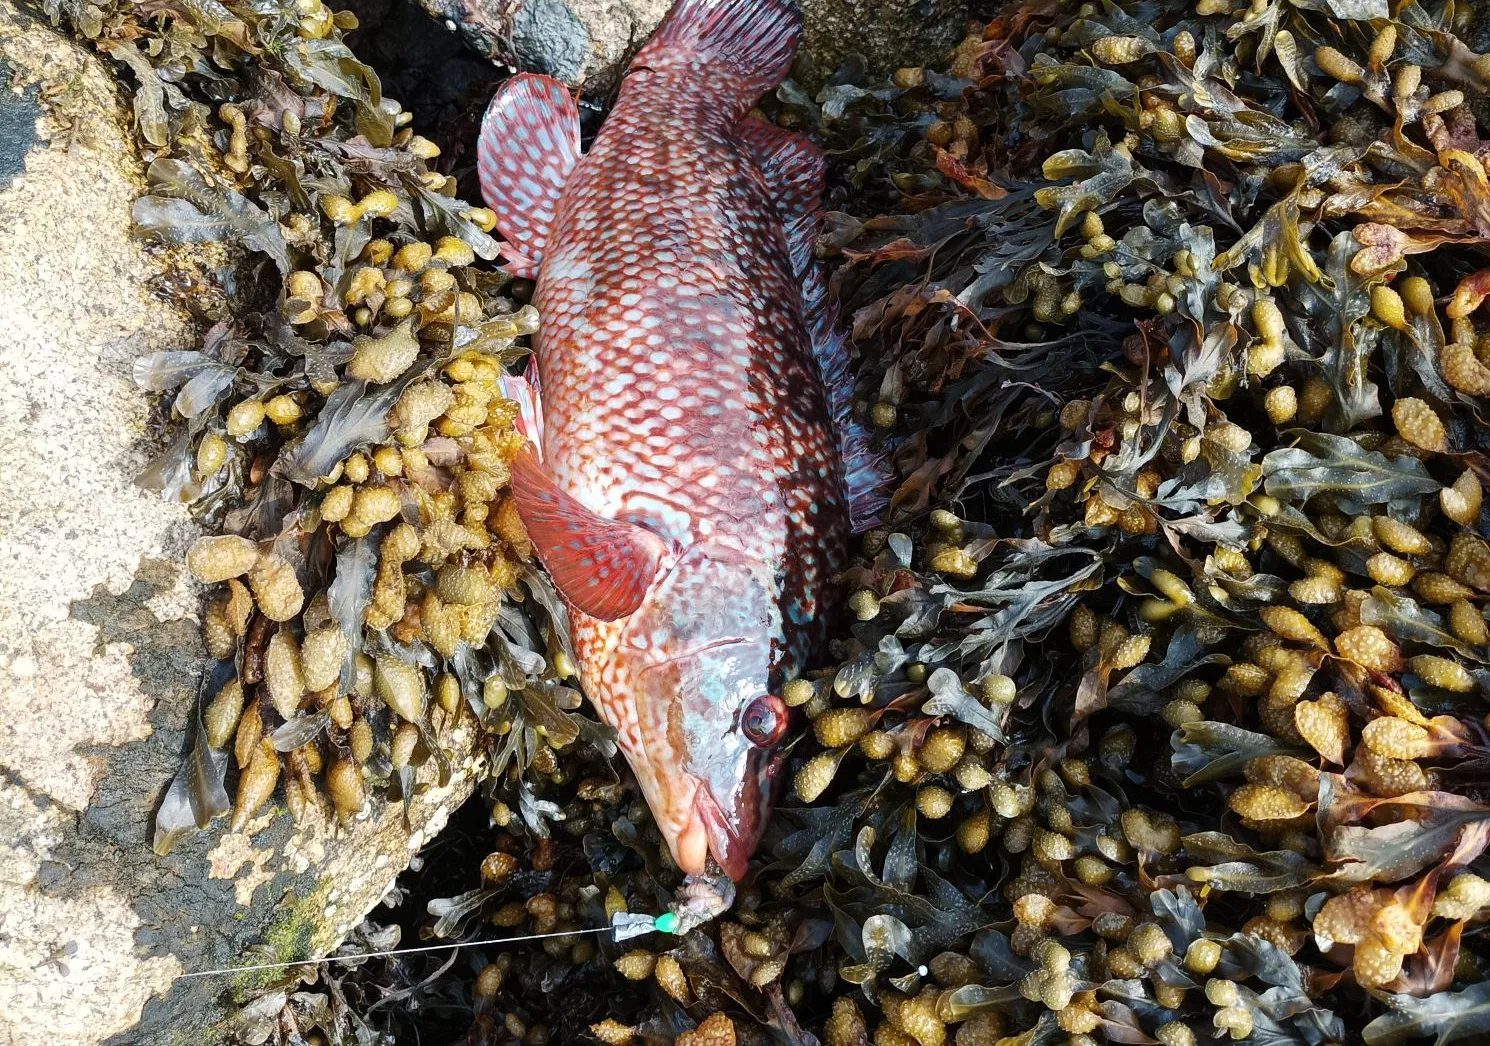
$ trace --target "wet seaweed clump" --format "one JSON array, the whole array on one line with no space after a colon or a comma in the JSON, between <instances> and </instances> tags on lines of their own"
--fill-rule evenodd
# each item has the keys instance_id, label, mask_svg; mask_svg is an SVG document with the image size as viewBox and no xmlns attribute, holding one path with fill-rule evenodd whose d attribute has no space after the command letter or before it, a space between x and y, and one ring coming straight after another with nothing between
<instances>
[{"instance_id":1,"label":"wet seaweed clump","mask_svg":"<svg viewBox=\"0 0 1490 1046\"><path fill-rule=\"evenodd\" d=\"M519 775L534 765L556 774L558 751L610 748L594 720L581 716L564 615L507 495L510 458L521 444L518 403L502 394L507 367L523 358L538 319L495 266L494 215L457 197L455 177L436 166L442 150L410 127L411 117L342 41L357 19L314 2L95 4L62 0L49 7L127 71L149 182L133 213L140 236L167 245L217 243L230 261L211 277L232 300L196 347L141 358L134 379L160 398L165 450L138 481L187 507L211 534L191 546L186 566L211 591L201 622L211 666L204 681L195 746L156 816L156 851L225 814L231 831L244 830L276 795L290 817L352 822L379 796L403 802L452 774L451 753L502 785L521 823L546 836L545 807Z\"/></svg>"},{"instance_id":2,"label":"wet seaweed clump","mask_svg":"<svg viewBox=\"0 0 1490 1046\"><path fill-rule=\"evenodd\" d=\"M855 623L834 650L840 664L790 685L787 698L811 718L760 888L796 933L820 919L827 949L786 963L782 980L829 1045L1151 1042L1180 1046L1216 1037L1270 1043L1477 1041L1490 1031L1490 981L1479 929L1490 910L1490 804L1486 803L1490 557L1482 511L1487 370L1485 81L1490 61L1465 44L1475 16L1462 4L1016 3L966 38L946 74L911 68L875 84L846 69L813 100L784 88L779 115L834 142L839 194L819 251L840 259L833 285L861 356L862 408L892 445L901 479L886 528L871 534L849 579Z\"/></svg>"}]
</instances>

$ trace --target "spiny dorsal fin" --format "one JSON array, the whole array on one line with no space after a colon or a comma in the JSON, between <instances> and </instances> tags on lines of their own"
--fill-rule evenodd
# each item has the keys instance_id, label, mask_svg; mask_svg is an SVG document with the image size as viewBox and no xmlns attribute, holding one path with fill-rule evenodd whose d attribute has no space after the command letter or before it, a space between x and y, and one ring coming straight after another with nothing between
<instances>
[{"instance_id":1,"label":"spiny dorsal fin","mask_svg":"<svg viewBox=\"0 0 1490 1046\"><path fill-rule=\"evenodd\" d=\"M837 328L837 315L829 299L824 262L811 258L803 285L803 301L814 360L826 395L827 404L838 447L853 532L861 533L880 524L884 509L890 503L889 490L894 474L887 451L875 449L870 431L854 414L854 380L847 335Z\"/></svg>"},{"instance_id":2,"label":"spiny dorsal fin","mask_svg":"<svg viewBox=\"0 0 1490 1046\"><path fill-rule=\"evenodd\" d=\"M562 489L544 469L530 445L519 452L512 462L512 493L519 514L558 590L575 609L600 620L611 621L625 617L636 611L656 575L667 545L659 537L636 524L610 519L594 513Z\"/></svg>"},{"instance_id":3,"label":"spiny dorsal fin","mask_svg":"<svg viewBox=\"0 0 1490 1046\"><path fill-rule=\"evenodd\" d=\"M739 123L737 133L742 144L753 155L770 191L784 229L794 275L802 282L804 312L816 367L825 392L838 447L853 528L856 534L877 525L888 501L887 488L893 476L886 453L875 449L870 432L853 414L853 375L846 335L836 329L836 314L829 301L825 268L813 253L823 219L821 201L824 185L825 159L820 149L806 137L750 116Z\"/></svg>"},{"instance_id":4,"label":"spiny dorsal fin","mask_svg":"<svg viewBox=\"0 0 1490 1046\"><path fill-rule=\"evenodd\" d=\"M741 142L749 151L766 181L785 231L794 273L799 279L804 277L813 257L813 249L822 222L821 201L824 188L825 158L821 150L805 136L753 117L746 117L736 130Z\"/></svg>"},{"instance_id":5,"label":"spiny dorsal fin","mask_svg":"<svg viewBox=\"0 0 1490 1046\"><path fill-rule=\"evenodd\" d=\"M580 158L579 110L566 87L554 78L535 74L519 74L506 81L487 108L478 143L478 171L483 198L496 215L497 227L506 243L502 251L514 276L535 278L567 178Z\"/></svg>"}]
</instances>

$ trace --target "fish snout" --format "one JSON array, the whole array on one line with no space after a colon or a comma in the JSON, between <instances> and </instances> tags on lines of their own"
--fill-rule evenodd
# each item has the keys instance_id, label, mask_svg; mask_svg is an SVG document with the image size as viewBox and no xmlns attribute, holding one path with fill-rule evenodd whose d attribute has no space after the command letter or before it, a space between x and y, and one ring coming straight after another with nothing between
<instances>
[{"instance_id":1,"label":"fish snout","mask_svg":"<svg viewBox=\"0 0 1490 1046\"><path fill-rule=\"evenodd\" d=\"M706 841L705 852L697 854L696 867L682 866L684 873L698 875L704 873L709 855L733 881L740 881L745 875L760 833L759 819L753 804L745 804L741 809L742 816L733 820L724 813L708 785L704 784L697 789L694 801L694 816Z\"/></svg>"},{"instance_id":2,"label":"fish snout","mask_svg":"<svg viewBox=\"0 0 1490 1046\"><path fill-rule=\"evenodd\" d=\"M749 861L761 843L778 792L785 753L779 748L754 748L749 755L744 780L699 781L693 797L693 821L706 843L706 852L698 852L698 867L684 867L684 872L701 875L709 854L734 881L740 881L746 873Z\"/></svg>"}]
</instances>

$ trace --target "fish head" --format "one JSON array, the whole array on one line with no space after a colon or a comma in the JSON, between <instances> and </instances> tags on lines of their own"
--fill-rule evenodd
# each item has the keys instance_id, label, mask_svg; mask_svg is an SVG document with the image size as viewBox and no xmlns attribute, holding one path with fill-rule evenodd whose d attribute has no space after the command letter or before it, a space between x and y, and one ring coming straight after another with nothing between
<instances>
[{"instance_id":1,"label":"fish head","mask_svg":"<svg viewBox=\"0 0 1490 1046\"><path fill-rule=\"evenodd\" d=\"M677 863L688 874L702 874L710 855L731 878L740 880L767 824L781 768L790 713L774 687L781 629L771 568L733 549L704 542L690 547L651 591L629 621L623 643L638 708L651 710L639 717L641 743L646 750L639 776Z\"/></svg>"}]
</instances>

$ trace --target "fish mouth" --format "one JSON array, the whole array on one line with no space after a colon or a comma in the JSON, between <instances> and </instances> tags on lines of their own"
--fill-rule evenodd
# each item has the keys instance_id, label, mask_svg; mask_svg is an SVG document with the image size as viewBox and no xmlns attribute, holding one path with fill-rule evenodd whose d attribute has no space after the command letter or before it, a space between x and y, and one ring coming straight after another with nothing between
<instances>
[{"instance_id":1,"label":"fish mouth","mask_svg":"<svg viewBox=\"0 0 1490 1046\"><path fill-rule=\"evenodd\" d=\"M707 785L701 784L695 794L693 828L697 826L701 831L688 833L702 836L703 846L695 842L687 856L693 859L685 863L681 862L684 873L696 875L704 874L708 856L712 856L715 861L731 880L738 881L745 876L753 848L749 840L743 838L730 828L728 821Z\"/></svg>"}]
</instances>

